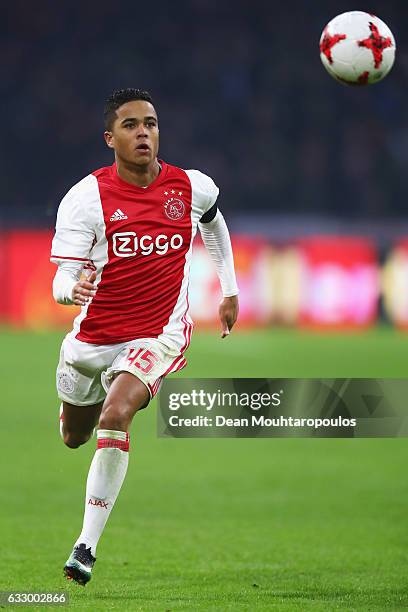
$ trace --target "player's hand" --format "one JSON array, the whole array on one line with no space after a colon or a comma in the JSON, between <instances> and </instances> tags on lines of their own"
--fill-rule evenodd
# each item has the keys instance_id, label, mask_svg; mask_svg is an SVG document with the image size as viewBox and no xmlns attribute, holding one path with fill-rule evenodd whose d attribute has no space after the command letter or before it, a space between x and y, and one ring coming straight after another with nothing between
<instances>
[{"instance_id":1,"label":"player's hand","mask_svg":"<svg viewBox=\"0 0 408 612\"><path fill-rule=\"evenodd\" d=\"M222 328L221 338L224 338L229 335L230 331L235 323L237 319L239 310L238 296L232 296L223 298L220 304L219 309L219 315L221 323L221 330Z\"/></svg>"},{"instance_id":2,"label":"player's hand","mask_svg":"<svg viewBox=\"0 0 408 612\"><path fill-rule=\"evenodd\" d=\"M96 277L96 273L94 270L86 280L82 280L75 284L72 291L72 299L74 304L82 306L86 305L95 294L96 290L94 283Z\"/></svg>"}]
</instances>

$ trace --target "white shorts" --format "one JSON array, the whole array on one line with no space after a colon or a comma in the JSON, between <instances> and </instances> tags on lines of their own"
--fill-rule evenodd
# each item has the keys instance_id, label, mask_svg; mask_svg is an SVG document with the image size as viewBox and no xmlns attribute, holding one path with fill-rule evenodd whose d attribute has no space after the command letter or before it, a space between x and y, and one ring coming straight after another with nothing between
<instances>
[{"instance_id":1,"label":"white shorts","mask_svg":"<svg viewBox=\"0 0 408 612\"><path fill-rule=\"evenodd\" d=\"M177 350L168 346L156 339L148 338L138 339L122 343L110 345L99 345L89 344L76 339L72 332L65 337L62 344L56 377L58 396L61 400L71 404L83 406L96 404L104 400L110 385L116 374L122 371L130 372L142 381L148 389L151 398L155 396L159 389L163 378L168 374L182 369L186 364L185 356Z\"/></svg>"}]
</instances>

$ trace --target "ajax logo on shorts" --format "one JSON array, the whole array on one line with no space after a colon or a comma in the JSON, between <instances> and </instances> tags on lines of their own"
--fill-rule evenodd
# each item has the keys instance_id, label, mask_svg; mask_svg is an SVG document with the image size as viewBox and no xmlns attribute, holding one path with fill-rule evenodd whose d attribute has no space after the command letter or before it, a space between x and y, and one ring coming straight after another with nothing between
<instances>
[{"instance_id":1,"label":"ajax logo on shorts","mask_svg":"<svg viewBox=\"0 0 408 612\"><path fill-rule=\"evenodd\" d=\"M73 394L75 387L75 382L72 377L68 371L60 371L57 375L57 387L60 392L67 394Z\"/></svg>"},{"instance_id":2,"label":"ajax logo on shorts","mask_svg":"<svg viewBox=\"0 0 408 612\"><path fill-rule=\"evenodd\" d=\"M121 257L129 257L136 256L139 251L141 255L147 256L154 252L159 255L163 255L167 253L169 249L178 250L183 244L183 237L179 234L175 234L169 237L165 234L160 234L154 238L150 235L146 234L138 238L136 232L118 232L113 235L113 251L116 256Z\"/></svg>"}]
</instances>

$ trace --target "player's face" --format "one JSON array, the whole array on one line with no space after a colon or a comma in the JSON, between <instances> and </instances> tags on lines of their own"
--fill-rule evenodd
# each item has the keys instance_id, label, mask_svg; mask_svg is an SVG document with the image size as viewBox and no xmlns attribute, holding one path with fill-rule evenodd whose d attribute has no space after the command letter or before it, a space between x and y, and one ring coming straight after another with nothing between
<instances>
[{"instance_id":1,"label":"player's face","mask_svg":"<svg viewBox=\"0 0 408 612\"><path fill-rule=\"evenodd\" d=\"M159 141L159 132L157 115L152 104L146 101L140 100L127 102L116 110L117 119L114 121L111 132L105 132L105 139L109 147L113 148L117 156L122 160L126 162L142 166L147 166L156 159L158 153Z\"/></svg>"}]
</instances>

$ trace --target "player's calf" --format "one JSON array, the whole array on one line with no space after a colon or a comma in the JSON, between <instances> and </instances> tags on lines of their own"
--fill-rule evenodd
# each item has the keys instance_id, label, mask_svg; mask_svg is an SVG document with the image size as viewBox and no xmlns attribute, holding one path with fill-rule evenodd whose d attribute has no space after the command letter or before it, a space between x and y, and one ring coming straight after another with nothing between
<instances>
[{"instance_id":1,"label":"player's calf","mask_svg":"<svg viewBox=\"0 0 408 612\"><path fill-rule=\"evenodd\" d=\"M75 449L84 444L92 437L93 431L84 434L78 434L77 432L71 433L73 432L64 432L63 437L64 444L71 449Z\"/></svg>"},{"instance_id":2,"label":"player's calf","mask_svg":"<svg viewBox=\"0 0 408 612\"><path fill-rule=\"evenodd\" d=\"M61 435L64 442L69 448L77 448L86 443L92 437L95 425L96 425L102 408L102 403L90 406L76 406L63 402L63 409L60 415L61 430Z\"/></svg>"},{"instance_id":3,"label":"player's calf","mask_svg":"<svg viewBox=\"0 0 408 612\"><path fill-rule=\"evenodd\" d=\"M67 431L64 422L64 416L63 405L62 402L60 406L59 419L59 425L60 435L64 443L70 448L77 448L81 445L85 443L93 435L94 431L93 429L92 433L86 432L79 435L75 432L71 432Z\"/></svg>"}]
</instances>

